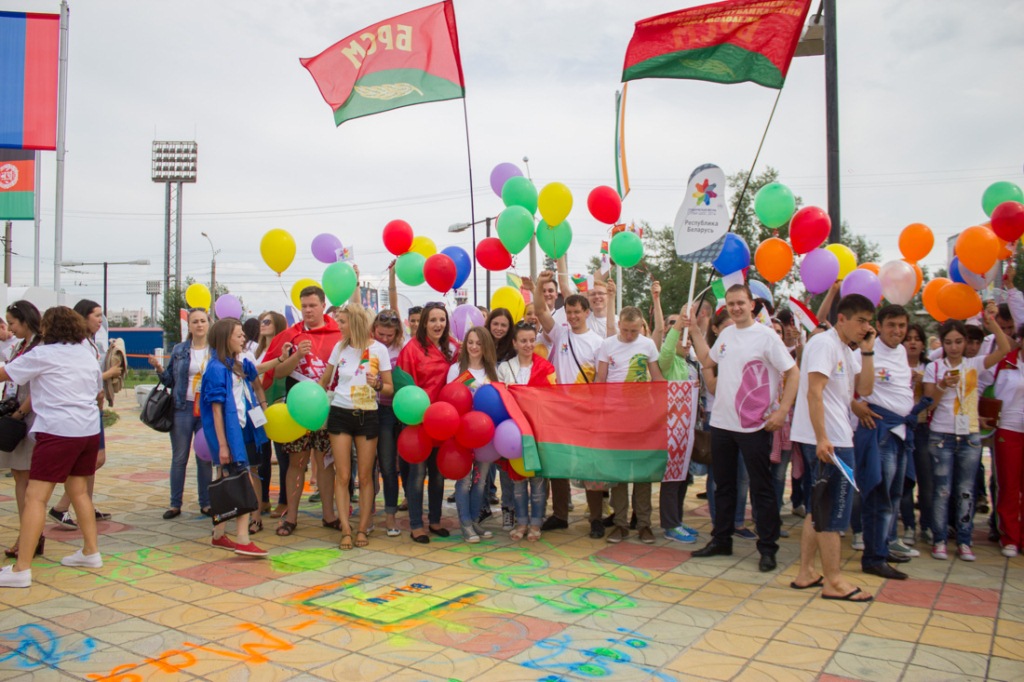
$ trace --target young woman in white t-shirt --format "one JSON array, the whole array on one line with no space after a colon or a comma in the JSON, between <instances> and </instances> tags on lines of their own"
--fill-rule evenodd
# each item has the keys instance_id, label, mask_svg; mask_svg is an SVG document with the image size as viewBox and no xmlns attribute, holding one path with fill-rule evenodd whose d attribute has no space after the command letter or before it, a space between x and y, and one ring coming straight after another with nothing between
<instances>
[{"instance_id":1,"label":"young woman in white t-shirt","mask_svg":"<svg viewBox=\"0 0 1024 682\"><path fill-rule=\"evenodd\" d=\"M958 554L963 561L975 561L972 545L975 480L981 454L978 412L978 384L982 374L998 363L1010 350L1009 341L996 322L994 309L990 308L984 315L985 326L996 338L996 347L988 356L969 358L964 357L967 335L965 324L958 320L948 320L939 327L939 336L943 345L944 357L928 365L924 379L925 395L935 400L929 443L934 486L932 527L933 539L932 558L947 560L946 541L949 527L948 508L950 496L956 495L956 539ZM956 481L956 491L951 491L951 478Z\"/></svg>"},{"instance_id":2,"label":"young woman in white t-shirt","mask_svg":"<svg viewBox=\"0 0 1024 682\"><path fill-rule=\"evenodd\" d=\"M404 461L397 456L397 440L400 429L393 410L393 396L380 395L378 402L378 416L379 430L377 442L377 462L381 477L385 506L385 529L388 537L396 537L400 535L395 516L398 510L398 475ZM405 341L400 314L395 310L382 310L376 317L372 325L372 333L375 339L387 348L392 368L396 367L398 358ZM403 482L408 479L406 466L402 478Z\"/></svg>"},{"instance_id":3,"label":"young woman in white t-shirt","mask_svg":"<svg viewBox=\"0 0 1024 682\"><path fill-rule=\"evenodd\" d=\"M365 309L359 303L348 303L335 316L343 338L332 352L319 383L326 389L336 382L327 424L334 459L335 475L335 492L341 525L342 537L339 546L342 550L366 546L373 508L374 489L373 466L376 459L376 441L379 431L377 395L391 396L393 392L390 358L387 349L373 338L370 332L370 319ZM353 541L347 510L349 505L349 483L351 476L351 449L354 440L356 445L360 504L359 526Z\"/></svg>"}]
</instances>

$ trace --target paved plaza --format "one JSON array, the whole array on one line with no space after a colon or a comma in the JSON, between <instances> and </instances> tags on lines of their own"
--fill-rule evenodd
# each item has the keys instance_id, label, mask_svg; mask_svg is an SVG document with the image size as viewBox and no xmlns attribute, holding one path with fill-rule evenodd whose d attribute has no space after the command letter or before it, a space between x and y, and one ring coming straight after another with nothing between
<instances>
[{"instance_id":1,"label":"paved plaza","mask_svg":"<svg viewBox=\"0 0 1024 682\"><path fill-rule=\"evenodd\" d=\"M733 557L692 560L687 546L663 539L648 547L631 538L618 546L588 538L583 491L575 491L576 512L569 530L545 533L540 543L511 542L492 518L493 539L468 546L457 532L426 545L384 536L382 513L367 549L338 550L339 533L321 526L318 506L304 502L296 535L275 537L271 524L253 540L270 551L270 559L241 558L210 546L210 521L198 513L191 466L182 517L163 521L168 495L169 441L139 423L133 395L118 398L120 421L107 431L108 462L98 475L96 501L113 519L99 525L104 568L83 570L59 566L60 559L80 547L80 533L47 526L45 558L35 561L33 588L0 590L0 678L16 680L386 680L390 681L502 680L1024 680L1024 559L1005 560L979 529L976 533L977 563L919 558L906 565L909 582L886 581L859 573L859 555L846 546L843 557L855 583L875 592L876 602L866 605L821 600L819 590L793 591L801 519L783 514L790 538L781 541L778 572L759 574L753 541L736 540ZM0 544L11 545L18 531L12 479L0 477ZM701 531L700 547L711 529L706 506L690 492L686 521ZM454 507L446 504L446 525L454 527Z\"/></svg>"}]
</instances>

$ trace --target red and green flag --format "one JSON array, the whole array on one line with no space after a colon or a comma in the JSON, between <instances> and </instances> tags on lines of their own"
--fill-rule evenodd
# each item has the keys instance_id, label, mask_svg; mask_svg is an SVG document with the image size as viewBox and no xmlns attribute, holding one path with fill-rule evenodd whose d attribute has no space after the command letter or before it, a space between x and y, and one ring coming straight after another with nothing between
<instances>
[{"instance_id":1,"label":"red and green flag","mask_svg":"<svg viewBox=\"0 0 1024 682\"><path fill-rule=\"evenodd\" d=\"M464 97L464 84L453 5L451 0L446 1L390 18L361 30L339 41L317 56L299 60L313 77L322 95L333 111L336 125L351 119L412 105Z\"/></svg>"},{"instance_id":2,"label":"red and green flag","mask_svg":"<svg viewBox=\"0 0 1024 682\"><path fill-rule=\"evenodd\" d=\"M34 220L35 160L36 152L31 150L18 150L0 149L0 220Z\"/></svg>"},{"instance_id":3,"label":"red and green flag","mask_svg":"<svg viewBox=\"0 0 1024 682\"><path fill-rule=\"evenodd\" d=\"M727 0L644 19L636 23L634 33L626 52L622 81L650 78L694 79L729 84L750 81L772 89L782 87L803 28L811 0Z\"/></svg>"}]
</instances>

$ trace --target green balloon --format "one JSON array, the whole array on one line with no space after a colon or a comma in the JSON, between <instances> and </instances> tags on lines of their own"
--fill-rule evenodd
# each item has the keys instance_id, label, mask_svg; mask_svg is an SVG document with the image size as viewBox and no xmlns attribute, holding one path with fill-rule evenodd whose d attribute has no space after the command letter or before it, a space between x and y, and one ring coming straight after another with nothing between
<instances>
[{"instance_id":1,"label":"green balloon","mask_svg":"<svg viewBox=\"0 0 1024 682\"><path fill-rule=\"evenodd\" d=\"M501 197L506 207L517 206L523 207L532 215L536 213L538 206L538 192L532 181L525 177L518 176L508 179L502 188Z\"/></svg>"},{"instance_id":2,"label":"green balloon","mask_svg":"<svg viewBox=\"0 0 1024 682\"><path fill-rule=\"evenodd\" d=\"M572 231L568 220L551 227L542 219L536 229L537 242L542 251L551 258L556 260L566 253L572 241Z\"/></svg>"},{"instance_id":3,"label":"green balloon","mask_svg":"<svg viewBox=\"0 0 1024 682\"><path fill-rule=\"evenodd\" d=\"M497 222L497 230L500 241L511 254L516 254L522 251L530 242L534 234L534 222L533 215L527 209L517 205L513 205L508 207L499 214Z\"/></svg>"},{"instance_id":4,"label":"green balloon","mask_svg":"<svg viewBox=\"0 0 1024 682\"><path fill-rule=\"evenodd\" d=\"M413 385L403 388L395 393L392 406L396 417L404 424L411 426L418 425L422 423L425 412L430 405L430 399L427 393L420 387Z\"/></svg>"},{"instance_id":5,"label":"green balloon","mask_svg":"<svg viewBox=\"0 0 1024 682\"><path fill-rule=\"evenodd\" d=\"M773 182L762 187L757 193L754 200L754 210L760 222L765 226L772 229L781 227L789 222L796 209L795 197L789 188L781 183Z\"/></svg>"},{"instance_id":6,"label":"green balloon","mask_svg":"<svg viewBox=\"0 0 1024 682\"><path fill-rule=\"evenodd\" d=\"M337 262L329 265L324 271L322 279L322 285L326 296L332 305L340 306L347 302L355 291L358 284L358 279L353 267L348 262Z\"/></svg>"},{"instance_id":7,"label":"green balloon","mask_svg":"<svg viewBox=\"0 0 1024 682\"><path fill-rule=\"evenodd\" d=\"M426 259L422 254L415 252L408 252L398 257L395 264L395 271L398 279L404 284L408 286L418 286L424 283L425 279L423 270Z\"/></svg>"},{"instance_id":8,"label":"green balloon","mask_svg":"<svg viewBox=\"0 0 1024 682\"><path fill-rule=\"evenodd\" d=\"M625 268L629 268L638 264L643 257L644 253L642 241L636 233L628 231L624 231L615 235L612 239L609 245L609 254L612 260L618 265Z\"/></svg>"},{"instance_id":9,"label":"green balloon","mask_svg":"<svg viewBox=\"0 0 1024 682\"><path fill-rule=\"evenodd\" d=\"M997 206L1007 201L1012 201L1024 203L1024 191L1016 184L1006 181L1001 181L992 184L984 191L982 199L982 206L986 215L989 217Z\"/></svg>"},{"instance_id":10,"label":"green balloon","mask_svg":"<svg viewBox=\"0 0 1024 682\"><path fill-rule=\"evenodd\" d=\"M327 419L330 407L330 402L326 392L316 381L304 381L296 384L289 391L286 400L288 412L294 421L310 431L316 431L322 428Z\"/></svg>"}]
</instances>

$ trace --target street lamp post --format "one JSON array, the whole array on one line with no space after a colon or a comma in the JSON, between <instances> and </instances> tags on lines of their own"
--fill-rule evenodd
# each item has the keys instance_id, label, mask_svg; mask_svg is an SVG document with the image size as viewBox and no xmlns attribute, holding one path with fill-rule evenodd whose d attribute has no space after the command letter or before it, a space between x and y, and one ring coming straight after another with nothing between
<instances>
[{"instance_id":1,"label":"street lamp post","mask_svg":"<svg viewBox=\"0 0 1024 682\"><path fill-rule=\"evenodd\" d=\"M212 240L206 232L201 232L201 235L206 238L210 245L211 251L211 284L210 288L211 296L211 301L215 301L216 297L216 256L219 252L219 250L215 250Z\"/></svg>"},{"instance_id":2,"label":"street lamp post","mask_svg":"<svg viewBox=\"0 0 1024 682\"><path fill-rule=\"evenodd\" d=\"M476 225L480 223L486 223L486 229L485 236L489 238L491 235L491 224L495 217L488 217L471 222L451 224L448 229L448 233L459 233L471 228L472 242L473 292L474 307L478 305L478 284L477 275L478 265L476 257L476 248L477 244L476 231ZM487 302L490 302L490 291L491 287L490 278L490 270L487 274L486 291Z\"/></svg>"},{"instance_id":3,"label":"street lamp post","mask_svg":"<svg viewBox=\"0 0 1024 682\"><path fill-rule=\"evenodd\" d=\"M103 298L102 305L105 316L108 313L108 270L110 265L150 265L149 259L138 259L130 261L109 261L97 262L63 261L59 263L60 267L71 267L93 265L103 265Z\"/></svg>"}]
</instances>

